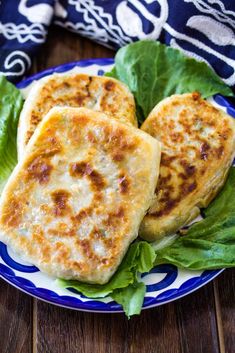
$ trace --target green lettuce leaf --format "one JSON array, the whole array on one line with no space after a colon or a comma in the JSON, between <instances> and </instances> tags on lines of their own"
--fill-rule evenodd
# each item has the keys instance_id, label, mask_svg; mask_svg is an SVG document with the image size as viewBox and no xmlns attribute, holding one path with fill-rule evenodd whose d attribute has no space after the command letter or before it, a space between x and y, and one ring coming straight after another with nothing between
<instances>
[{"instance_id":1,"label":"green lettuce leaf","mask_svg":"<svg viewBox=\"0 0 235 353\"><path fill-rule=\"evenodd\" d=\"M116 302L122 306L124 311L128 318L131 316L140 314L142 307L146 291L146 287L144 283L142 282L137 282L137 281L134 283L129 285L128 287L114 290L111 296Z\"/></svg>"},{"instance_id":2,"label":"green lettuce leaf","mask_svg":"<svg viewBox=\"0 0 235 353\"><path fill-rule=\"evenodd\" d=\"M16 141L18 120L20 112L22 108L23 103L23 99L20 92L14 85L7 81L3 75L0 75L0 194L17 161L17 156Z\"/></svg>"},{"instance_id":3,"label":"green lettuce leaf","mask_svg":"<svg viewBox=\"0 0 235 353\"><path fill-rule=\"evenodd\" d=\"M115 66L113 70L105 75L116 78L126 84L132 92L136 100L138 120L141 122L146 118L155 105L163 99L173 94L179 94L196 91L200 92L202 97L206 98L218 93L228 96L233 96L232 91L205 62L199 62L192 58L187 57L178 50L174 49L155 41L146 40L133 43L119 49L115 57Z\"/></svg>"},{"instance_id":4,"label":"green lettuce leaf","mask_svg":"<svg viewBox=\"0 0 235 353\"><path fill-rule=\"evenodd\" d=\"M235 267L235 168L232 167L225 185L220 193L204 212L205 219L191 226L185 235L180 237L170 246L156 252L157 254L155 264L170 263L182 268L186 268L196 270L214 269L231 267Z\"/></svg>"},{"instance_id":5,"label":"green lettuce leaf","mask_svg":"<svg viewBox=\"0 0 235 353\"><path fill-rule=\"evenodd\" d=\"M138 274L150 271L152 269L156 256L154 251L150 244L144 241L140 241L132 244L129 248L127 253L118 269L108 283L102 285L88 284L72 280L66 280L60 279L56 281L58 285L64 288L71 288L76 290L89 298L101 298L110 294L113 298L115 300L122 305L124 310L128 316L139 313L143 302L145 290L145 285L138 282Z\"/></svg>"}]
</instances>

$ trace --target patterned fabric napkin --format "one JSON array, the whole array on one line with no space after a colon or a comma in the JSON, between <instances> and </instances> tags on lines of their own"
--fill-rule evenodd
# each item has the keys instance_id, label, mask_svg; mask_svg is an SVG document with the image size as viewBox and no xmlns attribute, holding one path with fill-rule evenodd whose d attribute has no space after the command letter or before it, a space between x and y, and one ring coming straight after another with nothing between
<instances>
[{"instance_id":1,"label":"patterned fabric napkin","mask_svg":"<svg viewBox=\"0 0 235 353\"><path fill-rule=\"evenodd\" d=\"M49 26L53 23L105 45L116 49L135 40L150 39L158 40L175 48L182 50L185 54L207 62L220 76L226 83L235 89L235 0L134 0L124 1L116 0L110 1L104 0L0 0L0 71L14 82L19 81L31 65L32 57L46 39Z\"/></svg>"}]
</instances>

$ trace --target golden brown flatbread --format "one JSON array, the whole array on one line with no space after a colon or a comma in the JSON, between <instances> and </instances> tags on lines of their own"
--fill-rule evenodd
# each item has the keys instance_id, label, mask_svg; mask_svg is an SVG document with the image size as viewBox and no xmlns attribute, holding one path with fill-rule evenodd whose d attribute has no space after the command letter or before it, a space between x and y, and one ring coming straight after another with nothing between
<instances>
[{"instance_id":1,"label":"golden brown flatbread","mask_svg":"<svg viewBox=\"0 0 235 353\"><path fill-rule=\"evenodd\" d=\"M144 219L140 228L140 236L151 241L175 232L182 226L187 224L199 214L201 208L207 207L209 203L216 195L226 180L227 173L234 159L235 147L235 120L200 97L199 93L191 93L180 95L174 95L160 102L153 110L140 128L160 141L162 145L162 152L159 179L155 194L155 200Z\"/></svg>"},{"instance_id":2,"label":"golden brown flatbread","mask_svg":"<svg viewBox=\"0 0 235 353\"><path fill-rule=\"evenodd\" d=\"M9 245L26 260L36 265L43 271L57 277L72 279L93 283L106 283L116 270L127 250L129 245L138 235L139 226L153 199L158 176L160 160L160 144L154 138L130 125L111 119L104 114L83 108L53 108L38 126L27 147L26 152L11 176L2 194L0 206L0 240Z\"/></svg>"},{"instance_id":3,"label":"golden brown flatbread","mask_svg":"<svg viewBox=\"0 0 235 353\"><path fill-rule=\"evenodd\" d=\"M85 107L96 111L100 111L105 113L111 117L137 126L137 122L135 114L135 104L133 96L126 86L122 83L112 78L99 76L92 76L85 74L69 73L63 74L54 74L44 78L37 82L30 92L26 100L20 116L17 139L18 153L19 160L23 155L27 144L38 124L52 107L57 106Z\"/></svg>"}]
</instances>

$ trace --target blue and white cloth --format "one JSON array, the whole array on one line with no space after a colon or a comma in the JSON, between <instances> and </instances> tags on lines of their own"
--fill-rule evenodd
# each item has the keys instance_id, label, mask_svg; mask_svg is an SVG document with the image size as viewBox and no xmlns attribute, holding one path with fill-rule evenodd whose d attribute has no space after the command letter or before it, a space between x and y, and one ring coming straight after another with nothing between
<instances>
[{"instance_id":1,"label":"blue and white cloth","mask_svg":"<svg viewBox=\"0 0 235 353\"><path fill-rule=\"evenodd\" d=\"M0 72L5 74L11 81L16 82L20 80L30 66L33 56L46 39L50 25L56 24L105 45L116 49L130 42L143 39L151 39L158 40L182 51L187 55L206 62L215 70L226 83L235 89L235 0L131 0L127 1L115 0L21 0L0 0Z\"/></svg>"}]
</instances>

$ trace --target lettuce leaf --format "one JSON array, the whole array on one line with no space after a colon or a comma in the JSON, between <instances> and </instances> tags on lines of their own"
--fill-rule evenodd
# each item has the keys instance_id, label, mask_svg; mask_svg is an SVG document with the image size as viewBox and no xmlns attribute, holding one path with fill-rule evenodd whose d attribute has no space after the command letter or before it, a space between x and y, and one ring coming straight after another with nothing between
<instances>
[{"instance_id":1,"label":"lettuce leaf","mask_svg":"<svg viewBox=\"0 0 235 353\"><path fill-rule=\"evenodd\" d=\"M17 128L19 116L23 103L23 99L20 92L14 85L7 81L3 75L0 75L0 194L17 161L17 153L16 144Z\"/></svg>"},{"instance_id":2,"label":"lettuce leaf","mask_svg":"<svg viewBox=\"0 0 235 353\"><path fill-rule=\"evenodd\" d=\"M197 270L205 270L231 267L235 267L235 168L232 167L225 185L220 193L204 212L205 219L191 226L185 235L180 237L170 246L156 252L157 256L155 261L155 265L165 263L170 263L182 268Z\"/></svg>"},{"instance_id":3,"label":"lettuce leaf","mask_svg":"<svg viewBox=\"0 0 235 353\"><path fill-rule=\"evenodd\" d=\"M206 98L218 93L228 96L232 96L233 92L206 63L196 61L195 59L187 57L178 50L169 47L156 41L145 40L130 44L120 49L115 56L115 66L112 71L105 75L113 77L123 82L127 85L135 97L139 122L143 122L155 105L163 99L173 94L179 94L196 91L200 92L202 97Z\"/></svg>"},{"instance_id":4,"label":"lettuce leaf","mask_svg":"<svg viewBox=\"0 0 235 353\"><path fill-rule=\"evenodd\" d=\"M114 290L111 296L116 302L122 306L124 311L128 318L131 316L140 314L144 300L144 298L146 291L146 287L144 283L142 282L137 282L137 281L134 283L129 285L128 287Z\"/></svg>"},{"instance_id":5,"label":"lettuce leaf","mask_svg":"<svg viewBox=\"0 0 235 353\"><path fill-rule=\"evenodd\" d=\"M132 244L129 248L127 253L118 269L107 284L100 285L83 283L78 281L58 279L57 283L61 288L74 289L86 296L90 298L102 298L109 295L116 301L122 305L127 316L131 316L140 312L144 298L145 292L145 284L138 282L138 274L141 273L148 272L152 269L156 255L151 245L144 241L140 241Z\"/></svg>"}]
</instances>

